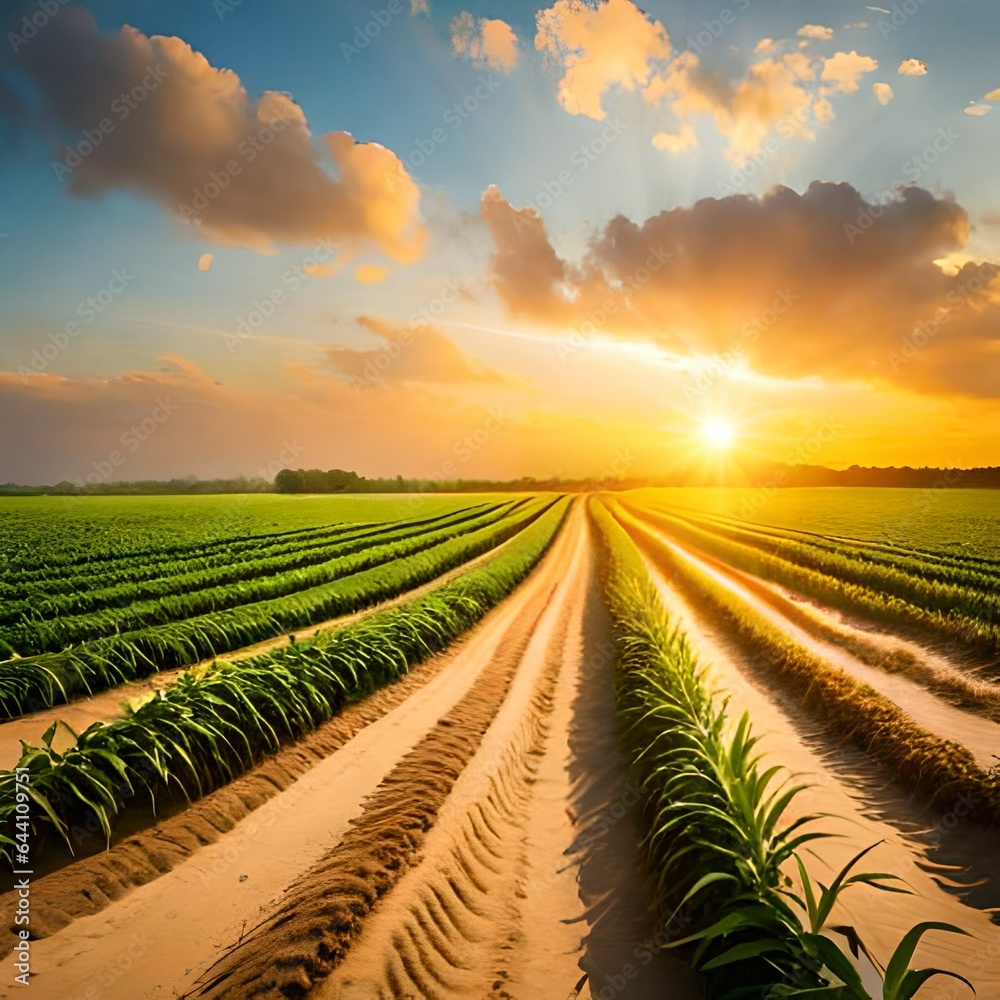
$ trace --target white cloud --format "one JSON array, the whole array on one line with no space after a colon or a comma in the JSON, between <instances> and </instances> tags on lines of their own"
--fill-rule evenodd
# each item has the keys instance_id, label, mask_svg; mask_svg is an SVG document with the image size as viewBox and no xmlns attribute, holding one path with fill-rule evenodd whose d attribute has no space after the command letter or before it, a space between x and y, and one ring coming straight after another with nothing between
<instances>
[{"instance_id":1,"label":"white cloud","mask_svg":"<svg viewBox=\"0 0 1000 1000\"><path fill-rule=\"evenodd\" d=\"M875 83L873 86L873 91L879 102L884 106L889 104L894 99L894 93L892 87L884 83Z\"/></svg>"},{"instance_id":2,"label":"white cloud","mask_svg":"<svg viewBox=\"0 0 1000 1000\"><path fill-rule=\"evenodd\" d=\"M926 75L928 71L927 64L920 60L913 58L902 61L898 69L899 74L909 76L919 76Z\"/></svg>"},{"instance_id":3,"label":"white cloud","mask_svg":"<svg viewBox=\"0 0 1000 1000\"><path fill-rule=\"evenodd\" d=\"M832 28L820 25L812 24L807 24L798 29L798 36L809 39L816 40L829 40L833 38L835 32Z\"/></svg>"}]
</instances>

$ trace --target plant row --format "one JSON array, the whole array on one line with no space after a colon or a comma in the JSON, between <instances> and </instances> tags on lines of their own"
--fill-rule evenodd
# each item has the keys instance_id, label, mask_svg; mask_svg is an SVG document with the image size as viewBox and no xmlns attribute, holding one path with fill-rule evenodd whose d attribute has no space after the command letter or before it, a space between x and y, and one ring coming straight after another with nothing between
<instances>
[{"instance_id":1,"label":"plant row","mask_svg":"<svg viewBox=\"0 0 1000 1000\"><path fill-rule=\"evenodd\" d=\"M727 717L727 701L711 691L684 636L669 621L635 545L601 502L594 500L591 507L602 550L603 585L617 654L615 692L626 754L641 789L645 859L657 885L671 947L689 946L693 964L702 973L707 996L715 1000L801 998L868 1000L869 995L852 960L830 934L829 920L840 894L857 884L899 892L894 875L851 872L867 851L862 852L827 886L812 881L799 850L829 835L814 827L820 816L808 815L789 821L784 815L803 786L791 785L781 766L766 766L746 714L735 725ZM920 924L906 935L885 970L883 1000L909 1000L932 975L953 973L908 968L918 940L929 929L960 931L951 926ZM854 928L836 928L855 942L860 941Z\"/></svg>"},{"instance_id":2,"label":"plant row","mask_svg":"<svg viewBox=\"0 0 1000 1000\"><path fill-rule=\"evenodd\" d=\"M328 525L275 535L227 538L172 553L165 549L155 549L140 556L127 556L113 562L89 563L81 567L66 567L63 572L0 584L0 599L12 600L24 595L33 606L50 599L149 581L157 583L164 579L212 569L235 568L247 561L308 553L313 549L354 538L375 537L384 532L404 526L434 525L457 515L473 516L486 511L487 505L479 505L429 517L425 516L396 522L364 522Z\"/></svg>"},{"instance_id":3,"label":"plant row","mask_svg":"<svg viewBox=\"0 0 1000 1000\"><path fill-rule=\"evenodd\" d=\"M285 556L249 561L224 568L97 591L39 604L39 611L52 611L57 604L98 607L86 613L65 613L60 617L33 618L0 629L0 648L5 647L21 656L60 649L106 635L139 629L290 594L431 547L450 537L501 520L506 508L478 515L451 516L431 530L427 525L390 527L379 532L348 536L347 540ZM108 606L108 599L123 606Z\"/></svg>"},{"instance_id":4,"label":"plant row","mask_svg":"<svg viewBox=\"0 0 1000 1000\"><path fill-rule=\"evenodd\" d=\"M888 566L918 577L956 586L976 589L995 588L1000 582L1000 563L967 555L941 554L889 544L780 528L714 515L691 513L685 510L674 512L690 522L708 529L734 530L744 537L753 537L763 546L791 541L853 560L863 567L873 564Z\"/></svg>"},{"instance_id":5,"label":"plant row","mask_svg":"<svg viewBox=\"0 0 1000 1000\"><path fill-rule=\"evenodd\" d=\"M973 818L991 824L1000 820L1000 772L983 772L970 751L956 742L944 740L919 727L897 704L793 642L779 628L753 610L715 578L684 558L677 558L655 535L627 514L618 515L625 527L667 572L692 603L706 611L751 656L749 661L797 699L798 703L837 734L851 739L867 754L889 768L900 781L933 807L949 810L962 794L972 802Z\"/></svg>"},{"instance_id":6,"label":"plant row","mask_svg":"<svg viewBox=\"0 0 1000 1000\"><path fill-rule=\"evenodd\" d=\"M494 524L451 538L425 550L316 587L279 598L96 640L65 651L0 662L0 711L12 717L66 702L82 694L92 694L167 668L185 666L338 616L366 608L423 584L510 539L538 517L553 501L536 501Z\"/></svg>"},{"instance_id":7,"label":"plant row","mask_svg":"<svg viewBox=\"0 0 1000 1000\"><path fill-rule=\"evenodd\" d=\"M345 705L396 679L433 654L446 648L515 588L544 554L562 523L570 501L564 499L551 506L506 549L481 566L419 598L301 643L293 643L272 652L232 662L218 662L186 672L180 680L121 720L91 725L68 750L58 754L50 747L56 727L47 731L38 747L26 746L18 767L26 774L33 836L38 844L58 833L72 848L74 831L96 818L109 840L116 820L129 803L156 802L163 794L190 799L218 787L252 767L267 754L313 730ZM0 772L0 820L6 828L15 814L16 772Z\"/></svg>"},{"instance_id":8,"label":"plant row","mask_svg":"<svg viewBox=\"0 0 1000 1000\"><path fill-rule=\"evenodd\" d=\"M804 595L848 613L860 613L885 622L923 633L943 636L975 652L989 656L1000 650L1000 625L987 618L979 619L965 616L956 609L945 611L927 605L938 603L930 597L941 586L933 583L922 586L920 579L908 577L901 583L902 573L873 567L869 579L855 563L835 557L783 548L780 554L757 547L749 540L700 528L688 521L662 512L626 505L677 538L752 574L777 582ZM995 594L982 593L976 601L983 609L1000 601ZM890 575L896 588L907 593L906 597L882 589Z\"/></svg>"}]
</instances>

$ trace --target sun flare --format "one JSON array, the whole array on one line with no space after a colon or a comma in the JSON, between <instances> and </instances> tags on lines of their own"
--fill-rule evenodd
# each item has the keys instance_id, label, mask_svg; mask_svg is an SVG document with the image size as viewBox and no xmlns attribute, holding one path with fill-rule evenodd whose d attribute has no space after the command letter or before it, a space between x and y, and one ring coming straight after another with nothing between
<instances>
[{"instance_id":1,"label":"sun flare","mask_svg":"<svg viewBox=\"0 0 1000 1000\"><path fill-rule=\"evenodd\" d=\"M727 450L732 447L736 440L736 429L732 421L719 417L710 417L701 424L701 435L706 444L717 450Z\"/></svg>"}]
</instances>

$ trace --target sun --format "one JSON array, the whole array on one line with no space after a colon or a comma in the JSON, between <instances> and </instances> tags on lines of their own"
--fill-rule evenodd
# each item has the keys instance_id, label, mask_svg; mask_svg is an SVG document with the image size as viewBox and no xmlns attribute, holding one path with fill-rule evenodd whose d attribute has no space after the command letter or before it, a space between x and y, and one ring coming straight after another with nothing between
<instances>
[{"instance_id":1,"label":"sun","mask_svg":"<svg viewBox=\"0 0 1000 1000\"><path fill-rule=\"evenodd\" d=\"M722 417L713 416L703 420L701 427L701 435L706 444L716 450L727 450L732 447L736 439L736 428L732 422Z\"/></svg>"}]
</instances>

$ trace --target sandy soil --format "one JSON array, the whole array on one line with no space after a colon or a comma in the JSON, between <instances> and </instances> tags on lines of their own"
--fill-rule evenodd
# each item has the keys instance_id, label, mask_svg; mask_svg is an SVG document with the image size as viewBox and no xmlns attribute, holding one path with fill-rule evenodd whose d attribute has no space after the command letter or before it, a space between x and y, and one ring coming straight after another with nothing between
<instances>
[{"instance_id":1,"label":"sandy soil","mask_svg":"<svg viewBox=\"0 0 1000 1000\"><path fill-rule=\"evenodd\" d=\"M984 770L997 763L1000 746L1000 723L952 704L907 676L888 673L863 661L844 648L812 634L781 609L779 600L764 600L748 582L747 575L695 554L689 548L674 541L660 530L644 525L643 530L649 533L676 556L697 567L737 597L752 611L780 629L784 635L800 646L870 687L903 709L917 725L944 740L952 740L966 746Z\"/></svg>"},{"instance_id":2,"label":"sandy soil","mask_svg":"<svg viewBox=\"0 0 1000 1000\"><path fill-rule=\"evenodd\" d=\"M787 814L790 820L815 811L834 814L822 824L837 838L812 843L807 862L814 876L825 881L863 847L882 842L863 864L863 870L889 871L902 877L919 898L855 888L844 898L839 921L857 926L876 956L885 962L904 933L919 920L941 920L964 928L972 937L939 934L927 936L916 954L917 965L933 965L961 972L974 982L981 997L1000 997L1000 931L986 911L966 904L958 874L934 861L928 842L913 821L921 818L891 786L891 780L881 769L828 739L817 725L749 668L737 645L713 628L712 623L692 607L652 559L648 563L668 612L678 621L707 669L712 683L730 702L730 718L735 719L748 710L757 733L764 735L759 748L812 786L797 798ZM919 994L921 1000L949 1000L971 994L952 980L932 980ZM953 861L977 865L976 851L992 840L993 870L997 867L995 836L973 837L965 856L953 851ZM955 815L937 818L945 829L961 824Z\"/></svg>"},{"instance_id":3,"label":"sandy soil","mask_svg":"<svg viewBox=\"0 0 1000 1000\"><path fill-rule=\"evenodd\" d=\"M194 665L169 669L97 694L13 719L0 720L0 768L11 769L21 757L21 741L37 743L44 732L55 722L62 721L69 729L60 727L52 745L58 750L67 748L75 742L73 733L80 733L96 721L110 721L124 716L126 706L137 707L158 691L171 686L187 670L210 665L214 660L208 659ZM301 641L419 597L445 584L494 557L514 540L510 540L427 583L364 610L324 621L296 631L295 636ZM289 643L288 635L283 635L219 655L218 661L233 661L269 652Z\"/></svg>"},{"instance_id":4,"label":"sandy soil","mask_svg":"<svg viewBox=\"0 0 1000 1000\"><path fill-rule=\"evenodd\" d=\"M664 963L642 946L656 936L636 866L635 830L616 810L611 823L597 802L628 803L627 790L610 781L599 795L581 774L593 764L591 749L582 749L578 721L603 720L592 736L604 755L615 739L610 686L603 686L601 712L589 704L606 661L594 660L593 579L583 511L579 507L539 569L456 649L437 659L430 679L268 800L152 881L111 894L98 912L76 917L33 945L33 996L45 1000L80 994L158 999L179 996L300 996L340 966L357 971L351 953L371 956L361 972L382 986L401 970L434 989L412 995L495 996L590 995L588 976L625 979L624 966L634 961L653 993L632 987L621 997L663 996L667 983L691 983L676 958ZM470 931L474 961L447 962L448 944L459 932L446 913ZM604 916L615 911L632 913L632 922L619 941L606 930ZM386 945L406 927L406 951ZM463 992L466 974L483 985L483 992ZM458 977L458 990L448 990L433 975ZM592 859L603 850L603 886ZM679 1000L698 995L681 985ZM9 957L2 978L11 981Z\"/></svg>"}]
</instances>

